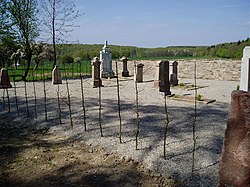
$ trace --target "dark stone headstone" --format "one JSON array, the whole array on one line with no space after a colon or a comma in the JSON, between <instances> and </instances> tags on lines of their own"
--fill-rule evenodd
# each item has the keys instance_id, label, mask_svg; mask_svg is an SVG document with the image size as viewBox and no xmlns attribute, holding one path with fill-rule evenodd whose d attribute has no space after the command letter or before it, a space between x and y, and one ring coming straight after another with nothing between
<instances>
[{"instance_id":1,"label":"dark stone headstone","mask_svg":"<svg viewBox=\"0 0 250 187\"><path fill-rule=\"evenodd\" d=\"M159 90L160 92L164 92L166 96L167 95L171 95L170 87L169 76L169 61L161 61L159 65Z\"/></svg>"},{"instance_id":2,"label":"dark stone headstone","mask_svg":"<svg viewBox=\"0 0 250 187\"><path fill-rule=\"evenodd\" d=\"M12 84L11 86L10 81L7 70L4 68L2 68L0 74L0 80L1 78L0 83L0 89L3 89L12 88Z\"/></svg>"},{"instance_id":3,"label":"dark stone headstone","mask_svg":"<svg viewBox=\"0 0 250 187\"><path fill-rule=\"evenodd\" d=\"M92 72L93 86L94 88L102 86L102 81L100 77L100 67L101 63L98 57L94 57L92 61Z\"/></svg>"},{"instance_id":4,"label":"dark stone headstone","mask_svg":"<svg viewBox=\"0 0 250 187\"><path fill-rule=\"evenodd\" d=\"M172 64L172 74L170 76L170 84L174 86L177 86L178 84L178 62L176 61L175 60Z\"/></svg>"},{"instance_id":5,"label":"dark stone headstone","mask_svg":"<svg viewBox=\"0 0 250 187\"><path fill-rule=\"evenodd\" d=\"M140 63L138 64L136 64L135 70L134 74L135 74L134 80L138 83L144 82L143 81L143 68L144 64Z\"/></svg>"},{"instance_id":6,"label":"dark stone headstone","mask_svg":"<svg viewBox=\"0 0 250 187\"><path fill-rule=\"evenodd\" d=\"M122 77L129 77L129 72L127 68L127 63L129 59L127 57L123 56L120 60L123 62L123 66Z\"/></svg>"},{"instance_id":7,"label":"dark stone headstone","mask_svg":"<svg viewBox=\"0 0 250 187\"><path fill-rule=\"evenodd\" d=\"M226 131L225 132L224 143L222 152L221 157L219 169L219 182L218 186L221 187L231 186L234 187L250 187L250 92L238 91L233 91L231 95L231 110L229 114Z\"/></svg>"}]
</instances>

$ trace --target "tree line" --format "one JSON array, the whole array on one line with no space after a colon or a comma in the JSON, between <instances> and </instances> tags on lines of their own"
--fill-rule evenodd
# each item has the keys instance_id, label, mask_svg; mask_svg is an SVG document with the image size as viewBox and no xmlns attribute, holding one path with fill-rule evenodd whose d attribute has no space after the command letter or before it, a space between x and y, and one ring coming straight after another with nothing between
<instances>
[{"instance_id":1,"label":"tree line","mask_svg":"<svg viewBox=\"0 0 250 187\"><path fill-rule=\"evenodd\" d=\"M174 46L154 48L144 48L132 46L126 46L110 45L111 52L114 59L118 59L124 56L134 59L149 58L174 57L180 58L185 57L205 57L224 58L237 59L241 59L243 54L243 50L245 46L250 46L250 38L246 38L248 39L236 42L225 43L216 45L208 46ZM99 53L103 46L103 44L64 44L59 46L62 59L66 59L71 58L72 60L76 58L80 58L85 60L89 60L96 56L99 56Z\"/></svg>"}]
</instances>

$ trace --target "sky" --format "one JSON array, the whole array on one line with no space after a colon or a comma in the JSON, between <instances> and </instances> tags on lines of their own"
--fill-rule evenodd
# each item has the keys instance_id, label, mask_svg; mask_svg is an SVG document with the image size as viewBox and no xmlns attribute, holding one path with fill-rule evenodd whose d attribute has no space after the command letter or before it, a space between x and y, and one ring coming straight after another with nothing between
<instances>
[{"instance_id":1,"label":"sky","mask_svg":"<svg viewBox=\"0 0 250 187\"><path fill-rule=\"evenodd\" d=\"M99 44L104 43L106 39L110 45L122 45L142 47L155 47L178 46L194 46L213 45L226 42L231 42L246 39L250 36L250 0L75 0L76 8L83 15L75 20L76 26L71 34L71 40L77 41L84 44Z\"/></svg>"}]
</instances>

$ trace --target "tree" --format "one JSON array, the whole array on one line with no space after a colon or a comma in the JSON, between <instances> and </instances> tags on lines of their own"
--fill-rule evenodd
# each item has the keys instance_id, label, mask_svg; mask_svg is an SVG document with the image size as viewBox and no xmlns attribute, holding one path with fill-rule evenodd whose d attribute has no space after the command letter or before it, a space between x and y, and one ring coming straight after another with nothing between
<instances>
[{"instance_id":1,"label":"tree","mask_svg":"<svg viewBox=\"0 0 250 187\"><path fill-rule=\"evenodd\" d=\"M62 63L65 64L70 64L74 62L74 58L69 55L62 55L64 56L60 56L62 57L60 58Z\"/></svg>"},{"instance_id":2,"label":"tree","mask_svg":"<svg viewBox=\"0 0 250 187\"><path fill-rule=\"evenodd\" d=\"M31 62L33 52L32 48L32 44L36 41L35 40L38 36L37 17L36 19L37 11L37 5L36 0L10 0L5 2L9 3L7 4L7 8L10 15L10 19L13 24L12 25L12 29L14 30L17 37L18 42L23 46L23 49L25 54L25 58L27 61L27 67L22 77L22 80L26 81L26 77L27 77Z\"/></svg>"},{"instance_id":3,"label":"tree","mask_svg":"<svg viewBox=\"0 0 250 187\"><path fill-rule=\"evenodd\" d=\"M4 64L8 62L10 62L10 60L9 58L12 53L12 52L16 50L15 47L14 41L15 39L14 34L11 29L11 22L9 18L9 14L7 10L7 2L4 0L0 0L0 55L0 63L3 68L4 66Z\"/></svg>"},{"instance_id":4,"label":"tree","mask_svg":"<svg viewBox=\"0 0 250 187\"><path fill-rule=\"evenodd\" d=\"M35 66L34 70L38 70L37 69L39 65L41 61L42 63L45 59L49 60L52 60L53 58L53 50L51 45L42 43L38 43L33 45L32 44L33 55L33 59L36 65Z\"/></svg>"},{"instance_id":5,"label":"tree","mask_svg":"<svg viewBox=\"0 0 250 187\"><path fill-rule=\"evenodd\" d=\"M3 39L11 33L10 26L11 28L11 23L9 18L9 14L7 10L7 7L8 3L4 0L0 0L0 41L2 44Z\"/></svg>"},{"instance_id":6,"label":"tree","mask_svg":"<svg viewBox=\"0 0 250 187\"><path fill-rule=\"evenodd\" d=\"M55 66L57 62L57 51L56 44L59 43L64 43L66 38L68 37L70 32L72 31L72 27L74 26L73 22L76 18L80 16L78 11L75 11L75 5L74 0L43 0L45 1L41 1L41 8L42 12L41 12L43 19L43 25L45 29L46 35L50 35L51 36L47 39L52 42L54 55L53 64L53 66Z\"/></svg>"}]
</instances>

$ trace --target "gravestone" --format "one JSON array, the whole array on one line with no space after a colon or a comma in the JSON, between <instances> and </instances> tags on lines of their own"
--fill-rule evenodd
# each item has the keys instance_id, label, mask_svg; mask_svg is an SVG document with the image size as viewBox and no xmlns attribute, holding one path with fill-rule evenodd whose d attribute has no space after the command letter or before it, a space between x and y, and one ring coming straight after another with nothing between
<instances>
[{"instance_id":1,"label":"gravestone","mask_svg":"<svg viewBox=\"0 0 250 187\"><path fill-rule=\"evenodd\" d=\"M243 51L243 55L241 63L241 71L240 86L240 90L246 91L250 91L250 46L246 46Z\"/></svg>"},{"instance_id":2,"label":"gravestone","mask_svg":"<svg viewBox=\"0 0 250 187\"><path fill-rule=\"evenodd\" d=\"M171 95L170 87L169 76L169 61L161 61L159 65L159 90L160 92L164 92L166 96L167 95Z\"/></svg>"},{"instance_id":3,"label":"gravestone","mask_svg":"<svg viewBox=\"0 0 250 187\"><path fill-rule=\"evenodd\" d=\"M140 63L135 65L134 76L134 80L138 83L143 82L143 68L144 64Z\"/></svg>"},{"instance_id":4,"label":"gravestone","mask_svg":"<svg viewBox=\"0 0 250 187\"><path fill-rule=\"evenodd\" d=\"M227 186L240 187L250 187L250 92L240 91L233 91L231 95L231 109L228 116L227 127L225 132L224 143L221 156L219 168L219 182L218 186L221 187Z\"/></svg>"},{"instance_id":5,"label":"gravestone","mask_svg":"<svg viewBox=\"0 0 250 187\"><path fill-rule=\"evenodd\" d=\"M10 84L10 80L9 78L7 69L3 68L2 67L0 74L0 80L1 78L0 83L0 89L3 89L12 88L12 85Z\"/></svg>"},{"instance_id":6,"label":"gravestone","mask_svg":"<svg viewBox=\"0 0 250 187\"><path fill-rule=\"evenodd\" d=\"M114 77L114 73L112 69L112 55L110 50L108 46L108 42L106 41L104 46L100 52L100 61L102 62L101 65L101 77L104 78L110 78Z\"/></svg>"},{"instance_id":7,"label":"gravestone","mask_svg":"<svg viewBox=\"0 0 250 187\"><path fill-rule=\"evenodd\" d=\"M94 57L92 61L91 60L92 70L92 74L93 86L94 88L102 86L102 81L100 77L100 67L101 63L98 57Z\"/></svg>"},{"instance_id":8,"label":"gravestone","mask_svg":"<svg viewBox=\"0 0 250 187\"><path fill-rule=\"evenodd\" d=\"M61 73L60 68L57 66L56 65L52 71L52 84L62 84Z\"/></svg>"},{"instance_id":9,"label":"gravestone","mask_svg":"<svg viewBox=\"0 0 250 187\"><path fill-rule=\"evenodd\" d=\"M176 61L175 60L172 64L172 71L170 75L170 84L174 86L177 86L178 84L178 77L177 79L178 75L178 62Z\"/></svg>"},{"instance_id":10,"label":"gravestone","mask_svg":"<svg viewBox=\"0 0 250 187\"><path fill-rule=\"evenodd\" d=\"M122 77L129 77L129 72L127 68L127 63L129 59L127 57L123 56L120 60L123 62L123 66Z\"/></svg>"},{"instance_id":11,"label":"gravestone","mask_svg":"<svg viewBox=\"0 0 250 187\"><path fill-rule=\"evenodd\" d=\"M158 62L156 63L155 72L155 76L154 83L154 87L159 87L159 81L160 83L159 78L159 70L160 62Z\"/></svg>"}]
</instances>

